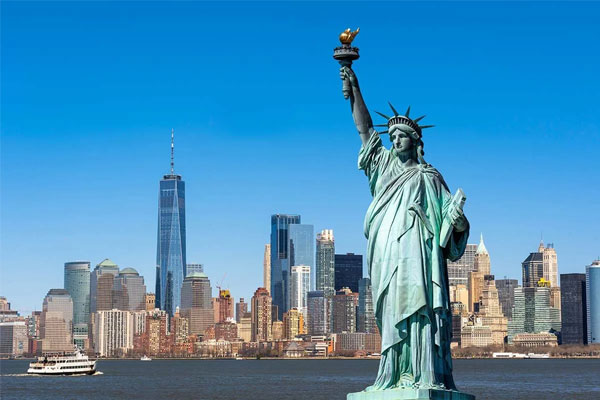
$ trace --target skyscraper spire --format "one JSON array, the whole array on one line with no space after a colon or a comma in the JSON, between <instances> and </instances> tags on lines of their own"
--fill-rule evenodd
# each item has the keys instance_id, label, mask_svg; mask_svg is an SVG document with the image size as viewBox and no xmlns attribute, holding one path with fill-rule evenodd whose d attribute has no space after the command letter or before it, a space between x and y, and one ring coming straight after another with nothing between
<instances>
[{"instance_id":1,"label":"skyscraper spire","mask_svg":"<svg viewBox=\"0 0 600 400\"><path fill-rule=\"evenodd\" d=\"M174 130L172 127L171 136L171 160L170 164L171 168L171 175L174 175Z\"/></svg>"},{"instance_id":2,"label":"skyscraper spire","mask_svg":"<svg viewBox=\"0 0 600 400\"><path fill-rule=\"evenodd\" d=\"M479 254L486 253L484 254L489 254L485 246L482 233L481 232L480 238L480 242L477 248L477 249L476 253Z\"/></svg>"}]
</instances>

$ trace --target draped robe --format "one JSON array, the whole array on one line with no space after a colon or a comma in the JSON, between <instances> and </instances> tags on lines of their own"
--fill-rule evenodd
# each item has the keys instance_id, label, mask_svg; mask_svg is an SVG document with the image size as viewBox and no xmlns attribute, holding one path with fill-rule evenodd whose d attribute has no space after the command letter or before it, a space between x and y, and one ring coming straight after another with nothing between
<instances>
[{"instance_id":1,"label":"draped robe","mask_svg":"<svg viewBox=\"0 0 600 400\"><path fill-rule=\"evenodd\" d=\"M432 166L419 164L413 167L404 167L395 152L384 147L377 132L373 132L366 144L361 147L358 164L368 177L373 200L367 211L364 224L365 235L368 240L367 258L368 270L372 285L376 321L382 338L382 355L377 378L374 385L365 390L373 390L404 387L455 389L452 374L452 363L450 349L452 323L449 302L447 266L446 258L455 261L462 256L468 237L468 228L462 232L453 231L445 248L440 247L440 230L448 212L452 197L440 173Z\"/></svg>"}]
</instances>

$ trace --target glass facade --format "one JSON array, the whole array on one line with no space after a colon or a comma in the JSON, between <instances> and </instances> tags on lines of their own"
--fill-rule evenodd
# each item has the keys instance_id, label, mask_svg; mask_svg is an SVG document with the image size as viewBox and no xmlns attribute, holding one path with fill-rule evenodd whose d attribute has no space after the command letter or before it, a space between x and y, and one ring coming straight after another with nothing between
<instances>
[{"instance_id":1,"label":"glass facade","mask_svg":"<svg viewBox=\"0 0 600 400\"><path fill-rule=\"evenodd\" d=\"M588 344L596 343L600 343L600 260L596 260L590 265L586 267L586 288L587 322L587 336Z\"/></svg>"},{"instance_id":2,"label":"glass facade","mask_svg":"<svg viewBox=\"0 0 600 400\"><path fill-rule=\"evenodd\" d=\"M90 262L86 261L80 261L76 262L67 262L64 266L64 287L71 296L73 303L73 336L75 344L80 348L84 348L85 340L88 336L88 329L90 310Z\"/></svg>"},{"instance_id":3,"label":"glass facade","mask_svg":"<svg viewBox=\"0 0 600 400\"><path fill-rule=\"evenodd\" d=\"M60 352L73 350L73 302L68 291L64 289L51 289L44 299L42 310L40 333L42 341L42 352Z\"/></svg>"},{"instance_id":4,"label":"glass facade","mask_svg":"<svg viewBox=\"0 0 600 400\"><path fill-rule=\"evenodd\" d=\"M447 265L448 269L448 273L449 285L455 285L462 284L468 287L468 278L469 272L475 271L475 256L478 245L476 244L467 244L464 254L459 260L452 262L448 261Z\"/></svg>"},{"instance_id":5,"label":"glass facade","mask_svg":"<svg viewBox=\"0 0 600 400\"><path fill-rule=\"evenodd\" d=\"M181 291L181 316L188 319L189 323L189 334L202 335L206 329L214 323L214 313L211 304L212 291L208 277L204 273L192 272L184 279Z\"/></svg>"},{"instance_id":6,"label":"glass facade","mask_svg":"<svg viewBox=\"0 0 600 400\"><path fill-rule=\"evenodd\" d=\"M309 266L311 270L310 280L312 287L307 290L313 290L315 277L314 266L315 249L314 248L314 229L313 225L303 224L293 224L289 226L289 238L290 266L300 265ZM290 306L291 309L294 306Z\"/></svg>"},{"instance_id":7,"label":"glass facade","mask_svg":"<svg viewBox=\"0 0 600 400\"><path fill-rule=\"evenodd\" d=\"M305 265L291 266L291 289L290 291L291 295L290 308L296 308L306 319L307 315L307 294L310 289L310 283L311 267Z\"/></svg>"},{"instance_id":8,"label":"glass facade","mask_svg":"<svg viewBox=\"0 0 600 400\"><path fill-rule=\"evenodd\" d=\"M326 297L332 297L335 293L335 246L333 230L324 230L317 234L316 245L316 290L322 290Z\"/></svg>"},{"instance_id":9,"label":"glass facade","mask_svg":"<svg viewBox=\"0 0 600 400\"><path fill-rule=\"evenodd\" d=\"M358 309L358 332L375 333L377 332L376 321L374 311L372 296L372 288L370 278L361 278L358 283L359 302Z\"/></svg>"},{"instance_id":10,"label":"glass facade","mask_svg":"<svg viewBox=\"0 0 600 400\"><path fill-rule=\"evenodd\" d=\"M561 289L561 318L562 328L561 332L562 344L578 344L582 345L587 344L587 321L586 298L586 275L582 273L573 273L569 274L560 274Z\"/></svg>"},{"instance_id":11,"label":"glass facade","mask_svg":"<svg viewBox=\"0 0 600 400\"><path fill-rule=\"evenodd\" d=\"M495 282L498 293L498 298L502 309L502 313L509 319L512 317L512 312L514 305L514 291L518 286L518 280L514 279L499 279L495 281Z\"/></svg>"},{"instance_id":12,"label":"glass facade","mask_svg":"<svg viewBox=\"0 0 600 400\"><path fill-rule=\"evenodd\" d=\"M351 253L345 254L335 254L335 269L334 278L336 291L346 287L350 288L353 292L357 293L359 290L359 281L362 277L363 273L363 256Z\"/></svg>"},{"instance_id":13,"label":"glass facade","mask_svg":"<svg viewBox=\"0 0 600 400\"><path fill-rule=\"evenodd\" d=\"M307 330L309 335L327 335L330 331L330 302L325 296L323 291L311 291L307 293L307 308L308 312L307 323Z\"/></svg>"},{"instance_id":14,"label":"glass facade","mask_svg":"<svg viewBox=\"0 0 600 400\"><path fill-rule=\"evenodd\" d=\"M282 321L283 313L289 309L289 277L291 264L289 246L290 242L289 237L289 229L290 225L301 223L301 217L297 215L276 214L271 216L271 286L270 290L273 307L277 309L277 318Z\"/></svg>"},{"instance_id":15,"label":"glass facade","mask_svg":"<svg viewBox=\"0 0 600 400\"><path fill-rule=\"evenodd\" d=\"M155 292L157 308L167 311L170 316L174 315L176 307L180 305L182 283L184 278L187 274L186 255L185 203L185 182L181 180L181 175L165 175L160 182L158 219L156 288Z\"/></svg>"},{"instance_id":16,"label":"glass facade","mask_svg":"<svg viewBox=\"0 0 600 400\"><path fill-rule=\"evenodd\" d=\"M144 283L144 279L134 268L124 268L114 280L113 299L113 308L128 311L140 311L146 309L145 301L146 287Z\"/></svg>"},{"instance_id":17,"label":"glass facade","mask_svg":"<svg viewBox=\"0 0 600 400\"><path fill-rule=\"evenodd\" d=\"M105 259L95 267L90 276L90 313L92 313L103 310L109 310L113 308L113 290L114 278L119 272L119 267L109 259Z\"/></svg>"}]
</instances>

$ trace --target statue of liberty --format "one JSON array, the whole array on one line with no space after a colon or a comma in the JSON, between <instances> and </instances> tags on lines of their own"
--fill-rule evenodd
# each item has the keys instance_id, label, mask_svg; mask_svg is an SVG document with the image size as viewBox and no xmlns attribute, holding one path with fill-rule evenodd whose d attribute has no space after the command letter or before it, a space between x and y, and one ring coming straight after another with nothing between
<instances>
[{"instance_id":1,"label":"statue of liberty","mask_svg":"<svg viewBox=\"0 0 600 400\"><path fill-rule=\"evenodd\" d=\"M432 126L421 126L417 123L424 117L410 119L410 108L401 116L390 103L392 115L379 114L386 119L385 130L379 132L374 129L371 117L362 96L357 77L348 63L342 64L340 72L344 85L344 96L350 99L353 118L362 142L358 158L358 167L365 172L373 199L365 215L364 232L368 241L367 256L368 272L371 279L376 320L382 339L381 358L377 377L373 385L358 393L349 394L347 399L474 399L473 396L458 392L453 379L450 347L452 323L449 298L447 259L454 261L462 257L468 238L469 224L463 213L464 195L460 189L452 196L440 172L425 161L422 130ZM383 132L388 134L392 144L390 149L385 148L380 136Z\"/></svg>"}]
</instances>

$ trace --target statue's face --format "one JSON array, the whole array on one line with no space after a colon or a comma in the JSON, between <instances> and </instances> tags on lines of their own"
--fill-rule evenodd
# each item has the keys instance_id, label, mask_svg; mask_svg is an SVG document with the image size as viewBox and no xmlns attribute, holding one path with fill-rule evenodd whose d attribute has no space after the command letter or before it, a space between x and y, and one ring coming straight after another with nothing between
<instances>
[{"instance_id":1,"label":"statue's face","mask_svg":"<svg viewBox=\"0 0 600 400\"><path fill-rule=\"evenodd\" d=\"M399 129L395 129L390 135L393 147L397 152L406 152L412 150L413 146L413 142L409 135Z\"/></svg>"}]
</instances>

